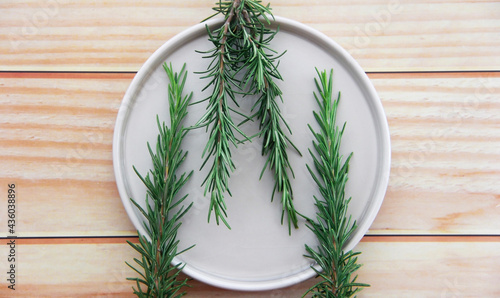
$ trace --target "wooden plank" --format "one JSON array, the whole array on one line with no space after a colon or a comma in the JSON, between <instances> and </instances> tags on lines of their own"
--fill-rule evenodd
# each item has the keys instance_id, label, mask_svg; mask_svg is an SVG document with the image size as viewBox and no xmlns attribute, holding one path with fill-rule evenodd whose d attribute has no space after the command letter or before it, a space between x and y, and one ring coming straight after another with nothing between
<instances>
[{"instance_id":1,"label":"wooden plank","mask_svg":"<svg viewBox=\"0 0 500 298\"><path fill-rule=\"evenodd\" d=\"M389 187L383 206L371 229L370 234L500 234L500 184L500 125L500 73L470 73L463 76L455 73L425 74L374 74L370 75L381 97L390 125L392 148L392 170ZM21 236L80 236L135 235L134 230L121 204L115 184L112 165L112 134L117 111L124 93L130 82L132 74L28 73L2 73L0 79L0 193L5 193L7 183L17 182L20 193L18 204L19 216L18 230ZM0 225L0 232L5 235L6 227ZM3 195L0 204L6 199Z\"/></svg>"},{"instance_id":2,"label":"wooden plank","mask_svg":"<svg viewBox=\"0 0 500 298\"><path fill-rule=\"evenodd\" d=\"M452 74L414 75L383 76L374 74L372 80L382 100L388 119L391 133L392 165L389 187L383 206L371 229L371 233L443 233L500 234L500 222L496 219L500 214L500 185L497 181L500 177L500 88L499 90L500 77L499 73L480 73L473 77L456 77Z\"/></svg>"},{"instance_id":3,"label":"wooden plank","mask_svg":"<svg viewBox=\"0 0 500 298\"><path fill-rule=\"evenodd\" d=\"M500 249L500 241L497 236L477 241L475 237L430 237L426 239L401 237L371 237L364 239L355 249L362 251L359 262L364 265L359 271L358 281L369 283L372 287L362 290L360 297L428 297L432 296L449 297L459 296L470 297L496 297L500 295L500 286L497 281L500 275L500 259L497 253ZM125 243L125 238L86 239L87 243L78 240L69 241L57 239L27 240L18 239L16 247L18 257L16 265L18 269L16 279L16 296L31 297L87 297L91 296L122 297L132 297L131 290L133 283L125 280L134 273L123 263L137 256L133 250ZM261 292L235 292L212 287L197 281L191 281L192 288L187 290L190 297L299 297L315 282L315 278L287 288ZM0 286L0 297L11 296L12 292L8 288L3 277ZM2 255L6 252L7 240L0 240ZM0 268L7 268L7 258L3 256L0 260Z\"/></svg>"},{"instance_id":4,"label":"wooden plank","mask_svg":"<svg viewBox=\"0 0 500 298\"><path fill-rule=\"evenodd\" d=\"M14 73L12 78L0 78L1 93L0 156L1 164L0 187L3 191L8 183L16 183L18 191L17 209L19 214L18 227L19 234L28 236L65 235L132 235L133 228L122 206L115 183L112 164L112 141L115 118L125 91L131 80L131 76L126 74L110 78L104 77L100 74L94 75L71 74L71 79L64 76L59 78L49 75L41 79L38 74L30 74L30 79ZM0 230L4 235L6 226L2 226Z\"/></svg>"},{"instance_id":5,"label":"wooden plank","mask_svg":"<svg viewBox=\"0 0 500 298\"><path fill-rule=\"evenodd\" d=\"M428 0L422 1L406 0L346 1L317 0L313 1L291 0L274 0L272 4L275 14L302 22L321 31L347 49L366 71L393 71L500 70L500 57L497 52L500 45L500 5L496 0L474 1L452 0L442 1ZM4 70L136 71L152 53L166 41L183 30L198 23L212 13L211 8L214 1L195 0L187 1L161 1L153 0L137 2L112 0L85 2L74 2L59 0L7 0L0 3L2 14L0 21L0 71Z\"/></svg>"}]
</instances>

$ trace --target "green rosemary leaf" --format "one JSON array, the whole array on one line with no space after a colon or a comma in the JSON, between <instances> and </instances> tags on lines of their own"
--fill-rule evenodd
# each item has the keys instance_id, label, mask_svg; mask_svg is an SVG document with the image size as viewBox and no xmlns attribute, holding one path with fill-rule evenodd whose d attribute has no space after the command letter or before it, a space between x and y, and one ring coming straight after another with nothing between
<instances>
[{"instance_id":1,"label":"green rosemary leaf","mask_svg":"<svg viewBox=\"0 0 500 298\"><path fill-rule=\"evenodd\" d=\"M135 200L131 198L133 205L141 212L145 219L144 227L147 235L139 235L139 244L126 242L141 255L141 260L134 258L135 266L125 262L130 267L138 274L141 278L127 278L136 282L133 293L139 297L182 297L186 292L180 292L183 287L187 286L187 279L180 279L179 274L183 267L182 264L172 264L174 257L184 252L192 246L179 252L177 251L179 243L177 239L177 232L181 225L181 218L191 209L192 203L186 206L181 204L188 195L177 198L180 190L186 183L191 176L193 172L177 175L177 171L188 154L179 148L187 131L182 125L192 94L183 95L187 74L184 65L179 73L174 72L172 65L163 64L170 83L168 89L168 95L170 119L170 125L168 126L157 118L158 134L157 143L153 150L148 142L147 146L154 167L145 176L141 175L135 167L132 167L147 189L145 207L141 207Z\"/></svg>"},{"instance_id":2,"label":"green rosemary leaf","mask_svg":"<svg viewBox=\"0 0 500 298\"><path fill-rule=\"evenodd\" d=\"M133 266L126 262L127 265L138 274L143 277L143 279L135 278L127 278L127 280L132 280L141 282L145 284L147 284L145 280L146 278L142 272L138 270ZM141 264L136 258L135 260L140 266ZM142 266L141 266L142 268L144 267Z\"/></svg>"},{"instance_id":3,"label":"green rosemary leaf","mask_svg":"<svg viewBox=\"0 0 500 298\"><path fill-rule=\"evenodd\" d=\"M279 54L269 45L279 31L268 28L273 18L269 4L265 5L259 0L235 0L231 1L218 1L213 9L216 13L212 17L221 13L225 20L222 26L212 30L206 26L208 39L213 45L213 49L206 51L197 51L205 58L211 59L206 71L202 72L202 78L210 81L203 90L211 89L211 94L206 98L198 102L208 102L205 113L196 124L194 128L206 127L209 137L202 155L203 160L202 169L210 162L212 164L203 183L206 194L210 193L209 221L213 212L218 225L220 218L228 228L225 195L230 194L229 183L230 175L236 169L231 159L231 151L243 142L252 140L239 127L246 122L258 119L261 129L255 136L263 138L262 154L268 158L262 172L268 169L273 173L275 184L271 196L272 201L276 193L280 193L283 210L281 221L282 225L286 214L290 234L292 225L298 229L297 213L293 203L293 192L290 181L294 176L288 157L289 145L300 154L299 150L291 141L285 132L291 134L291 130L284 118L277 103L282 100L282 92L274 81L283 79L278 71L279 59L284 53ZM257 100L252 110L253 115L247 116L229 105L230 102L239 107L237 96L257 95ZM231 116L236 115L244 118L237 126Z\"/></svg>"},{"instance_id":4,"label":"green rosemary leaf","mask_svg":"<svg viewBox=\"0 0 500 298\"><path fill-rule=\"evenodd\" d=\"M306 257L312 259L321 268L321 272L313 267L321 281L312 286L304 295L310 294L314 297L351 297L365 287L370 285L356 282L357 276L353 274L362 266L357 263L357 256L361 253L350 251L345 252L343 248L352 235L356 228L356 222L352 220L351 216L347 216L347 210L350 200L345 198L345 188L348 178L348 166L352 153L344 159L340 152L340 146L345 127L345 122L340 129L336 121L337 109L341 94L333 101L333 69L329 74L325 71L321 72L317 71L318 77L315 81L319 96L315 92L314 95L319 107L319 112L313 112L319 127L318 133L309 125L311 131L314 137L313 145L314 151L309 148L316 174L308 164L307 168L318 188L322 198L313 197L317 210L315 219L306 218L308 227L315 235L319 244L315 249L305 244Z\"/></svg>"}]
</instances>

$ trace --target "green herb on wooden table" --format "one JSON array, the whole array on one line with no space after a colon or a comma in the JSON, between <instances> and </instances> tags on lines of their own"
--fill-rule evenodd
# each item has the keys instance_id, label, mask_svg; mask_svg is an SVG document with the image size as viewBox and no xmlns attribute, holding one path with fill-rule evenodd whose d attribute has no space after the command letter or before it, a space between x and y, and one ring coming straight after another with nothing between
<instances>
[{"instance_id":1,"label":"green herb on wooden table","mask_svg":"<svg viewBox=\"0 0 500 298\"><path fill-rule=\"evenodd\" d=\"M356 282L357 276L352 276L362 266L357 263L357 256L361 253L351 251L345 252L343 248L356 228L356 221L352 222L351 216L346 215L350 199L345 199L345 188L348 177L348 171L349 163L352 153L344 159L340 152L341 139L345 128L345 122L341 129L337 124L337 111L340 98L340 91L336 100L333 100L333 69L328 77L327 71L318 72L319 80L314 79L320 95L313 93L319 106L319 113L313 112L319 127L318 133L309 125L310 129L314 136L313 146L316 153L310 151L317 174L307 165L308 169L319 189L322 198L314 197L317 209L316 220L307 219L307 225L318 239L319 244L316 250L306 245L307 257L312 259L321 267L322 271L313 268L321 280L308 290L303 296L312 293L313 297L350 297L369 285Z\"/></svg>"},{"instance_id":2,"label":"green herb on wooden table","mask_svg":"<svg viewBox=\"0 0 500 298\"><path fill-rule=\"evenodd\" d=\"M193 93L183 96L183 91L186 80L185 64L179 74L173 72L172 66L165 63L164 68L170 81L168 92L170 127L163 123L157 118L159 132L155 151L147 144L153 163L153 168L143 178L134 166L135 171L147 188L146 201L146 208L141 207L135 200L131 199L134 204L146 219L145 228L147 235L139 235L139 244L128 242L141 256L141 260L134 258L136 268L127 263L140 277L127 279L137 282L133 292L139 297L179 297L185 294L181 290L187 283L187 279L180 279L179 274L184 265L178 264L172 264L174 257L184 252L178 250L177 232L181 224L180 220L191 207L192 203L185 207L182 203L188 195L178 198L180 191L192 174L183 173L179 175L177 171L188 154L181 149L181 144L187 132L182 123L187 114L187 108Z\"/></svg>"},{"instance_id":3,"label":"green herb on wooden table","mask_svg":"<svg viewBox=\"0 0 500 298\"><path fill-rule=\"evenodd\" d=\"M224 22L222 26L213 30L207 27L209 39L214 45L213 49L203 53L212 60L203 78L211 80L205 88L213 87L212 95L202 101L208 101L207 113L197 122L197 127L205 127L211 132L203 154L204 160L202 168L212 159L212 165L205 180L205 194L210 192L211 196L209 219L213 210L217 223L221 219L227 227L230 227L226 219L227 215L224 193L231 195L229 188L230 174L236 169L231 157L231 144L235 147L242 142L251 140L240 128L241 124L258 118L260 131L257 135L263 138L262 153L267 159L259 179L261 179L267 167L273 172L275 182L271 198L277 193L281 194L282 210L281 223L283 224L286 212L289 230L291 234L291 225L298 229L297 214L293 202L293 193L290 180L294 175L288 157L287 149L290 145L298 151L284 131L292 133L280 110L278 103L282 98L282 92L274 81L283 79L277 69L278 59L282 56L272 49L270 44L278 31L268 28L270 24L271 10L270 5L264 6L261 1L249 0L234 0L232 1L219 1L213 16L220 14L224 15ZM253 115L247 116L236 110L239 106L237 96L257 95L258 99L252 109ZM243 116L245 120L237 125L232 118L232 113ZM238 133L243 138L237 139L234 132ZM229 107L232 101L236 108Z\"/></svg>"}]
</instances>

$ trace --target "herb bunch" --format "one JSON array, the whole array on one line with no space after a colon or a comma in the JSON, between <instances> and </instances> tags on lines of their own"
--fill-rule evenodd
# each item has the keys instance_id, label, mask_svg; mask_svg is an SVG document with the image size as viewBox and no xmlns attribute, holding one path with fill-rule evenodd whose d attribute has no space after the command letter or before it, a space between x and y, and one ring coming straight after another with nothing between
<instances>
[{"instance_id":1,"label":"herb bunch","mask_svg":"<svg viewBox=\"0 0 500 298\"><path fill-rule=\"evenodd\" d=\"M214 92L204 101L208 101L207 111L196 125L210 127L210 136L203 154L205 159L202 167L212 158L212 166L205 180L205 193L211 192L211 200L209 216L213 210L218 224L220 217L228 228L224 191L231 195L228 185L230 174L235 168L231 155L231 144L236 147L239 143L251 140L238 128L241 124L258 118L260 131L256 136L263 138L262 153L267 159L260 176L260 180L267 168L273 172L275 183L271 197L272 201L276 193L281 193L282 211L281 224L286 213L290 233L292 225L298 227L296 211L293 204L293 193L290 180L294 175L288 158L287 147L292 146L300 153L286 134L283 127L291 134L291 130L282 115L277 101L282 99L282 92L274 81L283 79L277 69L278 60L283 54L279 54L269 46L278 31L268 28L272 14L269 5L265 6L258 0L234 0L232 1L219 1L215 8L216 14L224 15L224 22L222 26L213 30L207 27L207 31L214 48L206 52L205 58L212 58L211 63L203 78L209 78L210 82L205 89L212 86ZM247 116L229 106L230 101L238 108L237 95L257 95L258 99L252 109L254 114ZM233 121L231 113L239 114L246 120L238 124ZM235 131L243 138L236 138Z\"/></svg>"},{"instance_id":2,"label":"herb bunch","mask_svg":"<svg viewBox=\"0 0 500 298\"><path fill-rule=\"evenodd\" d=\"M261 180L266 168L273 172L275 182L271 198L273 200L276 192L281 194L282 211L281 220L282 225L286 212L289 231L291 234L291 226L298 228L297 212L293 203L293 191L290 181L290 175L294 178L294 173L288 158L288 145L292 146L300 156L300 152L285 133L284 128L292 135L292 132L280 110L278 100L283 101L282 92L274 80L283 80L277 68L279 59L284 53L278 54L270 48L270 43L278 32L267 28L258 17L254 16L247 20L246 27L250 28L250 32L259 32L253 37L249 37L247 43L249 57L246 61L245 67L246 71L243 82L250 87L251 93L260 95L253 108L258 110L250 117L259 119L260 136L263 140L262 153L267 159L260 176ZM268 9L267 13L271 14Z\"/></svg>"},{"instance_id":3,"label":"herb bunch","mask_svg":"<svg viewBox=\"0 0 500 298\"><path fill-rule=\"evenodd\" d=\"M316 153L310 151L317 174L308 165L307 168L318 187L322 198L314 197L317 209L316 220L307 219L307 225L318 239L319 244L316 250L306 245L307 257L313 260L321 267L322 271L313 268L322 280L308 290L304 295L312 293L313 297L351 297L368 284L356 283L357 276L352 276L362 266L357 263L357 256L361 253L352 251L345 252L343 249L356 227L356 222L351 220L351 216L347 216L347 210L350 199L345 199L345 188L348 177L348 171L349 163L352 153L344 160L340 152L341 139L345 128L345 122L341 129L336 123L337 110L340 98L340 91L337 98L333 101L333 69L328 76L326 70L321 73L317 70L319 81L315 79L316 86L319 92L319 96L314 92L315 98L319 106L319 113L313 112L316 120L319 125L319 132L315 132L309 124L310 129L314 136L313 146Z\"/></svg>"},{"instance_id":4,"label":"herb bunch","mask_svg":"<svg viewBox=\"0 0 500 298\"><path fill-rule=\"evenodd\" d=\"M192 175L192 171L188 174L184 173L180 175L176 173L188 154L181 149L181 144L187 132L182 123L187 114L187 108L193 93L183 96L183 91L186 80L185 64L179 74L173 72L172 65L168 66L165 62L163 66L169 78L168 96L170 120L170 127L160 121L157 115L157 123L159 131L155 152L147 143L154 167L144 177L133 167L136 173L147 188L146 201L146 208L141 207L134 199L130 199L146 219L145 225L146 235L139 234L139 244L128 242L141 256L141 260L134 258L136 268L127 262L127 265L140 275L136 278L127 278L136 282L136 288L132 288L138 297L182 297L185 293L180 290L187 285L187 279L182 279L178 276L184 265L178 264L172 265L174 257L184 252L178 250L177 232L181 224L180 220L191 207L192 203L186 207L182 204L188 195L178 198L181 189Z\"/></svg>"}]
</instances>

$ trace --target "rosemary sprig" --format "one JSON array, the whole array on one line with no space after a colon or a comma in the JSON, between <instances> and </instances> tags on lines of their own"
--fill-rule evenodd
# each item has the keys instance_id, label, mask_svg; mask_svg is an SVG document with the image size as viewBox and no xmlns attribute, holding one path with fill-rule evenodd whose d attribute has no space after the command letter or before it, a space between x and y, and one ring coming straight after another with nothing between
<instances>
[{"instance_id":1,"label":"rosemary sprig","mask_svg":"<svg viewBox=\"0 0 500 298\"><path fill-rule=\"evenodd\" d=\"M232 122L230 112L237 113L246 119L237 126L255 118L259 119L260 131L257 135L263 138L262 153L267 159L260 176L261 180L267 167L273 172L275 183L271 197L272 201L276 193L281 193L282 209L281 223L283 224L286 212L290 234L292 225L298 229L297 213L293 204L293 193L289 177L294 175L288 157L287 149L290 145L300 153L283 130L283 125L291 135L290 128L281 114L277 100L282 100L282 92L273 80L282 78L277 69L278 61L282 54L278 54L269 46L277 32L266 27L270 24L269 17L273 17L269 5L265 6L259 0L234 0L232 1L219 1L215 8L216 14L222 14L226 17L223 26L212 31L207 27L209 38L215 47L205 56L213 59L205 78L211 78L210 85L214 86L213 94L208 98L209 104L206 113L197 125L202 126L212 125L210 136L204 155L207 150L213 157L213 165L205 181L207 190L212 191L210 212L215 209L217 224L219 216L229 228L229 226L224 219L227 215L223 197L224 190L229 193L228 182L230 174L235 168L232 161L229 146L231 142L235 147L240 141L234 137L233 130L238 131L246 140L250 139ZM232 100L238 108L235 94L257 94L258 99L252 109L257 111L248 117L227 106L228 98ZM209 160L207 155L204 164ZM241 79L236 79L238 74ZM226 122L220 121L221 117Z\"/></svg>"},{"instance_id":2,"label":"rosemary sprig","mask_svg":"<svg viewBox=\"0 0 500 298\"><path fill-rule=\"evenodd\" d=\"M240 21L248 33L242 34L242 49L246 56L242 69L245 70L242 82L250 89L250 93L260 95L252 110L256 109L255 113L250 117L260 119L260 131L259 136L263 139L262 150L262 155L268 157L261 173L260 178L261 180L266 168L273 172L275 182L271 198L273 200L276 192L281 194L282 211L281 222L283 224L286 212L289 231L291 234L291 226L298 228L297 212L293 203L293 192L290 181L290 175L294 178L294 173L288 158L288 145L292 146L300 155L300 152L285 133L283 126L291 134L291 130L281 113L277 100L283 101L282 92L274 80L283 80L278 70L279 59L284 53L279 54L271 48L270 44L279 30L272 30L267 27L270 23L267 17L263 23L261 16L268 15L273 18L270 7L259 6L261 1L245 1L252 7L258 7L257 12L245 13L252 8L243 8Z\"/></svg>"},{"instance_id":3,"label":"rosemary sprig","mask_svg":"<svg viewBox=\"0 0 500 298\"><path fill-rule=\"evenodd\" d=\"M265 53L263 49L268 47L268 43L272 39L270 38L255 42L259 47L256 47L257 53L254 58L248 64L248 70L246 76L251 76L253 85L257 93L261 94L254 107L258 109L252 118L257 117L260 121L260 131L259 136L263 138L262 151L262 155L268 157L260 175L261 180L266 168L273 172L275 182L271 198L272 202L276 192L281 194L282 212L281 221L283 225L285 213L287 214L287 218L289 233L291 235L291 226L298 228L297 212L293 203L293 191L290 180L290 175L294 178L294 173L288 158L288 145L292 146L301 156L301 153L284 132L283 125L291 135L291 130L282 115L277 101L278 97L282 102L282 92L273 80L273 77L281 80L281 76L273 63L277 58ZM249 73L255 73L255 75L249 75Z\"/></svg>"},{"instance_id":4,"label":"rosemary sprig","mask_svg":"<svg viewBox=\"0 0 500 298\"><path fill-rule=\"evenodd\" d=\"M141 256L141 260L134 258L137 268L126 262L140 277L127 279L137 282L133 293L139 297L180 297L186 294L180 290L187 285L187 279L179 279L179 274L184 265L178 264L172 264L174 257L184 252L178 250L177 232L181 224L180 220L191 207L192 203L185 207L182 203L188 195L178 198L180 190L185 184L192 174L192 170L189 174L183 173L178 177L177 171L188 154L181 149L181 144L187 132L182 123L187 114L187 108L193 93L184 96L183 91L186 80L185 64L179 74L173 72L172 65L163 65L169 79L168 96L170 120L170 127L160 121L157 115L157 122L159 133L155 152L148 142L147 146L153 162L153 168L144 177L133 167L136 173L147 188L146 201L146 208L141 207L134 199L130 199L146 219L145 228L147 235L139 235L139 243L135 244L127 241Z\"/></svg>"},{"instance_id":5,"label":"rosemary sprig","mask_svg":"<svg viewBox=\"0 0 500 298\"><path fill-rule=\"evenodd\" d=\"M345 128L345 122L340 129L336 123L337 110L340 97L340 91L336 100L332 100L333 96L333 70L327 75L326 71L321 72L317 71L320 80L314 79L321 98L314 92L314 95L319 106L319 113L313 112L316 120L319 125L319 132L315 132L309 124L310 129L314 136L313 146L316 154L310 150L317 176L309 166L307 167L318 187L322 198L314 197L317 209L316 221L307 218L307 225L315 234L319 242L316 250L306 245L307 257L312 259L321 267L322 272L313 268L322 280L308 290L304 295L312 293L313 297L350 297L369 285L356 282L357 276L352 275L362 266L357 261L357 256L361 253L352 251L344 252L344 246L356 227L356 221L352 222L351 216L347 216L347 210L350 199L345 199L345 188L348 177L348 171L349 163L352 153L344 160L340 152L341 139Z\"/></svg>"},{"instance_id":6,"label":"rosemary sprig","mask_svg":"<svg viewBox=\"0 0 500 298\"><path fill-rule=\"evenodd\" d=\"M226 18L222 27L212 31L207 27L209 39L215 47L209 51L201 53L208 54L203 58L211 58L212 60L203 78L211 80L204 90L212 86L214 91L203 101L209 101L205 113L200 120L196 123L195 127L206 127L207 131L210 130L210 135L202 156L204 160L201 169L212 159L212 165L203 183L205 187L205 195L210 192L210 203L208 221L210 221L211 213L215 214L216 223L219 224L219 218L230 229L229 225L226 219L227 215L224 197L225 191L231 196L228 183L231 173L236 169L232 157L230 143L236 147L241 142L234 133L235 130L246 139L249 139L237 126L232 118L231 111L241 115L229 105L231 101L238 107L235 94L239 93L238 87L239 83L234 77L234 70L236 66L232 59L237 55L237 49L233 48L234 40L232 21L234 17L234 8L229 5L220 3L220 9L228 9Z\"/></svg>"}]
</instances>

